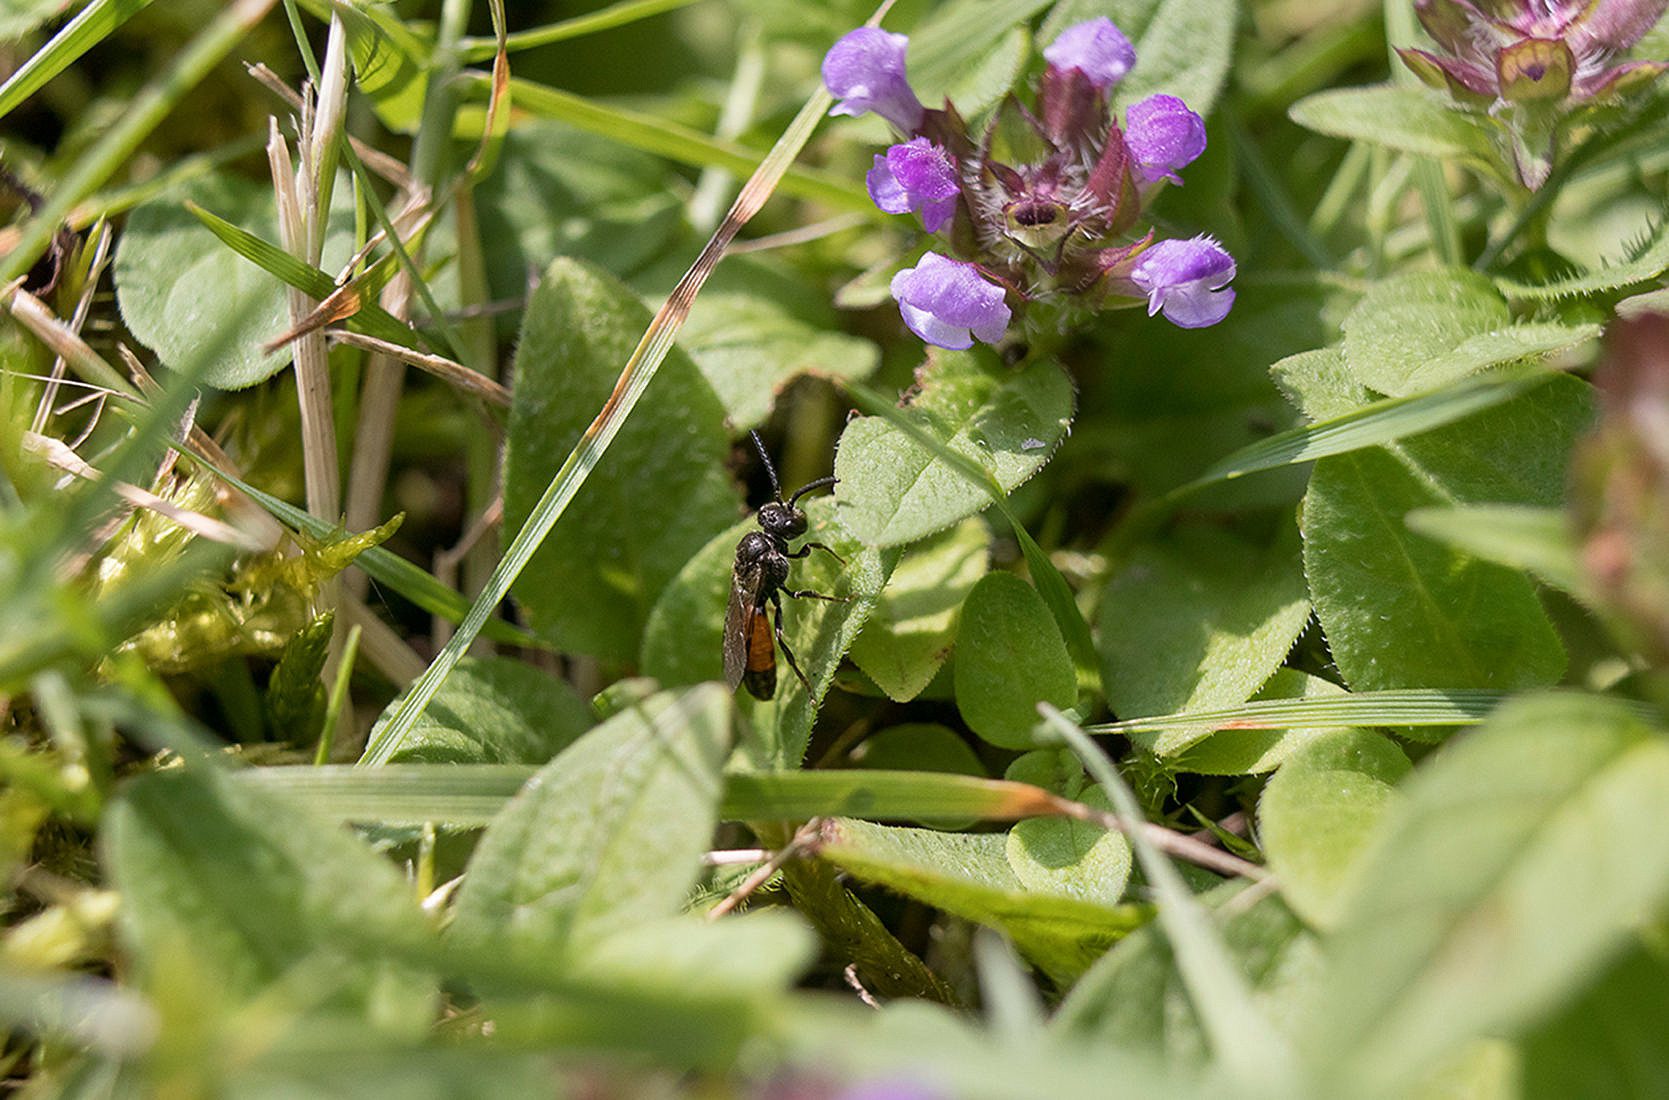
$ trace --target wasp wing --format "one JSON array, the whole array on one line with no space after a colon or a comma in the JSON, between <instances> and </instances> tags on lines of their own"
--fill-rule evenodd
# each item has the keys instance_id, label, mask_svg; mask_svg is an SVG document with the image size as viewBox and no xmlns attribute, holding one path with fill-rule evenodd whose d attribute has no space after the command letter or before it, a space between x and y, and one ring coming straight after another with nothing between
<instances>
[{"instance_id":1,"label":"wasp wing","mask_svg":"<svg viewBox=\"0 0 1669 1100\"><path fill-rule=\"evenodd\" d=\"M734 569L723 634L723 655L726 680L732 691L740 684L745 673L751 620L758 606L765 575L761 562L754 560L737 562Z\"/></svg>"}]
</instances>

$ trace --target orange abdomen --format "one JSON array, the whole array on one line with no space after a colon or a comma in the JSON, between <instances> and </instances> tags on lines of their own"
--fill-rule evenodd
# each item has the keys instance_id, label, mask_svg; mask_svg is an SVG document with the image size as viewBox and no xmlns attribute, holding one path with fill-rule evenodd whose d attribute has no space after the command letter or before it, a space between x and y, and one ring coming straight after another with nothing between
<instances>
[{"instance_id":1,"label":"orange abdomen","mask_svg":"<svg viewBox=\"0 0 1669 1100\"><path fill-rule=\"evenodd\" d=\"M751 695L762 700L768 700L773 696L776 683L776 655L774 637L768 618L763 609L756 609L749 618L746 643L747 647L743 683Z\"/></svg>"}]
</instances>

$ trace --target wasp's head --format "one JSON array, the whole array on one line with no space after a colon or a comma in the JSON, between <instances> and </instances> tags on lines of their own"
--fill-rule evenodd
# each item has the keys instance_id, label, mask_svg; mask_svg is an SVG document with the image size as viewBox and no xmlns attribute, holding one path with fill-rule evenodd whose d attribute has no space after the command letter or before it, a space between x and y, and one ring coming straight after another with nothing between
<instances>
[{"instance_id":1,"label":"wasp's head","mask_svg":"<svg viewBox=\"0 0 1669 1100\"><path fill-rule=\"evenodd\" d=\"M807 528L807 520L804 512L793 504L780 501L772 501L762 505L757 514L757 520L763 531L782 539L792 539L804 534Z\"/></svg>"}]
</instances>

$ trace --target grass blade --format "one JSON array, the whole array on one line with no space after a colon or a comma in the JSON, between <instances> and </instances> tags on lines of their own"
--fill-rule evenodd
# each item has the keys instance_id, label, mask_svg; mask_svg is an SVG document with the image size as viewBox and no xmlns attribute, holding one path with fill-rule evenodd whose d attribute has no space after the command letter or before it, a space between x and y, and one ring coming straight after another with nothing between
<instances>
[{"instance_id":1,"label":"grass blade","mask_svg":"<svg viewBox=\"0 0 1669 1100\"><path fill-rule=\"evenodd\" d=\"M456 633L409 690L396 712L367 746L360 765L382 765L396 751L447 675L467 650L606 451L671 348L695 298L740 228L762 208L832 103L832 96L820 86L797 114L778 142L745 184L726 217L658 311L624 367L611 395L558 471L499 562ZM870 21L876 24L891 4L888 0Z\"/></svg>"},{"instance_id":2,"label":"grass blade","mask_svg":"<svg viewBox=\"0 0 1669 1100\"><path fill-rule=\"evenodd\" d=\"M770 163L770 156L763 163L753 150L647 114L600 103L521 78L512 78L508 85L517 108L537 116L555 119L630 147L696 167L722 169L738 176L746 176ZM877 216L877 209L862 188L832 174L806 169L791 169L781 174L780 189L784 194L823 203L837 209ZM472 79L479 88L489 88L491 78L480 74Z\"/></svg>"},{"instance_id":3,"label":"grass blade","mask_svg":"<svg viewBox=\"0 0 1669 1100\"><path fill-rule=\"evenodd\" d=\"M1586 591L1567 515L1559 509L1508 505L1474 505L1443 508L1420 508L1406 514L1405 522L1412 531L1451 545L1478 558L1531 573L1546 583L1578 597Z\"/></svg>"},{"instance_id":4,"label":"grass blade","mask_svg":"<svg viewBox=\"0 0 1669 1100\"><path fill-rule=\"evenodd\" d=\"M537 27L526 29L507 36L504 45L507 51L514 52L538 47L612 29L688 6L696 0L622 0L597 11ZM493 58L498 48L495 39L477 38L464 38L460 44L463 61L476 62Z\"/></svg>"},{"instance_id":5,"label":"grass blade","mask_svg":"<svg viewBox=\"0 0 1669 1100\"><path fill-rule=\"evenodd\" d=\"M1138 824L1144 822L1138 802L1113 764L1083 730L1047 703L1038 706L1049 726L1064 739L1108 795L1159 903L1159 920L1169 940L1190 999L1210 1039L1214 1055L1234 1076L1238 1095L1294 1096L1297 1076L1286 1041L1267 1020L1252 999L1251 990L1209 917L1177 872Z\"/></svg>"},{"instance_id":6,"label":"grass blade","mask_svg":"<svg viewBox=\"0 0 1669 1100\"><path fill-rule=\"evenodd\" d=\"M223 8L190 43L170 67L142 88L119 119L77 162L45 204L28 223L17 245L0 262L0 284L7 284L27 272L41 256L66 217L77 204L106 182L154 129L225 55L246 39L252 28L261 20L276 0L240 0Z\"/></svg>"},{"instance_id":7,"label":"grass blade","mask_svg":"<svg viewBox=\"0 0 1669 1100\"><path fill-rule=\"evenodd\" d=\"M1507 401L1541 385L1552 376L1550 371L1490 373L1425 394L1380 400L1340 416L1273 435L1233 453L1195 479L1169 494L1174 499L1221 481L1379 445L1437 428Z\"/></svg>"},{"instance_id":8,"label":"grass blade","mask_svg":"<svg viewBox=\"0 0 1669 1100\"><path fill-rule=\"evenodd\" d=\"M1362 692L1341 696L1304 699L1252 701L1233 707L1128 719L1084 727L1092 734L1124 734L1186 728L1211 730L1320 729L1342 726L1448 726L1476 724L1509 697L1506 693L1486 690L1410 689Z\"/></svg>"},{"instance_id":9,"label":"grass blade","mask_svg":"<svg viewBox=\"0 0 1669 1100\"><path fill-rule=\"evenodd\" d=\"M4 117L42 86L107 37L136 13L150 4L151 0L93 0L46 44L19 67L0 87L0 119Z\"/></svg>"}]
</instances>

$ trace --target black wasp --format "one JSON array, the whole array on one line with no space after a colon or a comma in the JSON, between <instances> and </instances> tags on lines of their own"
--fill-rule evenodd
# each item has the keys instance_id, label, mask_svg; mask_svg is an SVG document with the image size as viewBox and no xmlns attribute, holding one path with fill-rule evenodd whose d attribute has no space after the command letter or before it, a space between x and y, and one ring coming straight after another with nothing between
<instances>
[{"instance_id":1,"label":"black wasp","mask_svg":"<svg viewBox=\"0 0 1669 1100\"><path fill-rule=\"evenodd\" d=\"M795 502L806 493L838 482L832 475L805 484L784 501L775 469L757 432L749 432L770 478L773 499L759 508L756 518L761 530L745 534L737 548L723 639L723 654L727 682L732 689L742 683L756 699L770 700L776 689L776 644L810 696L812 690L782 632L782 595L844 603L846 598L787 588L791 558L805 558L813 548L823 550L843 564L845 560L824 544L810 541L791 553L788 542L807 532L807 518ZM767 620L767 604L774 613L774 622Z\"/></svg>"}]
</instances>

